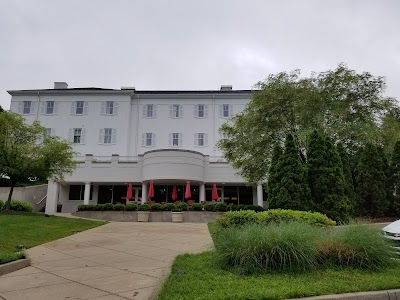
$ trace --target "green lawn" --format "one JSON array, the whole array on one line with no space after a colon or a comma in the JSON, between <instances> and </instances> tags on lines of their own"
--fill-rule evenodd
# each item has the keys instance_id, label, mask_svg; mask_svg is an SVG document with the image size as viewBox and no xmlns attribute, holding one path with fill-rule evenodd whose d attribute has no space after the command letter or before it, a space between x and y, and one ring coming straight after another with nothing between
<instances>
[{"instance_id":1,"label":"green lawn","mask_svg":"<svg viewBox=\"0 0 400 300\"><path fill-rule=\"evenodd\" d=\"M58 217L52 216L46 218L44 214L24 213L12 213L0 212L0 264L15 260L24 257L24 253L18 253L18 245L23 245L28 248L54 240L71 235L71 234L99 226L106 222Z\"/></svg>"}]
</instances>

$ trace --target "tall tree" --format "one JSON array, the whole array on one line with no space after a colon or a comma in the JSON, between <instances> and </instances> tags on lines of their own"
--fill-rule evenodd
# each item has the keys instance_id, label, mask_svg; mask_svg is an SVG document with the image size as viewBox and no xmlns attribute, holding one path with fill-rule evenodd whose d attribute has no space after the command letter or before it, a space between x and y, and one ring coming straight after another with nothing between
<instances>
[{"instance_id":1,"label":"tall tree","mask_svg":"<svg viewBox=\"0 0 400 300\"><path fill-rule=\"evenodd\" d=\"M341 223L347 223L349 219L351 211L351 204L345 193L345 182L343 172L343 166L335 146L330 139L316 131L314 131L311 136L307 153L308 165L308 180L316 210Z\"/></svg>"},{"instance_id":2,"label":"tall tree","mask_svg":"<svg viewBox=\"0 0 400 300\"><path fill-rule=\"evenodd\" d=\"M0 113L4 111L4 110L0 105Z\"/></svg>"},{"instance_id":3,"label":"tall tree","mask_svg":"<svg viewBox=\"0 0 400 300\"><path fill-rule=\"evenodd\" d=\"M383 216L388 208L388 204L386 190L386 180L387 180L384 168L384 164L381 156L379 152L378 147L370 143L368 143L362 151L358 166L357 183L356 192L358 200L359 214L367 216Z\"/></svg>"},{"instance_id":4,"label":"tall tree","mask_svg":"<svg viewBox=\"0 0 400 300\"><path fill-rule=\"evenodd\" d=\"M400 141L396 141L391 157L390 166L390 170L389 175L390 173L389 181L391 194L389 197L389 208L391 213L396 215L400 215Z\"/></svg>"},{"instance_id":5,"label":"tall tree","mask_svg":"<svg viewBox=\"0 0 400 300\"><path fill-rule=\"evenodd\" d=\"M268 199L270 199L276 197L276 196L279 186L281 179L278 175L278 164L283 152L282 148L279 143L275 143L274 145L272 157L271 162L271 166L269 171L267 185Z\"/></svg>"},{"instance_id":6,"label":"tall tree","mask_svg":"<svg viewBox=\"0 0 400 300\"><path fill-rule=\"evenodd\" d=\"M266 178L270 165L272 154L273 146L276 141L283 142L287 134L292 134L294 142L299 150L298 154L302 163L306 163L305 155L308 137L315 128L333 138L335 143L342 142L351 153L355 153L359 147L364 145L368 142L381 143L384 138L380 129L382 125L382 120L396 105L394 99L383 96L386 86L384 78L373 76L369 72L358 73L341 64L335 69L308 77L300 77L300 71L295 71L290 73L284 72L269 76L265 81L257 83L252 94L252 99L243 112L234 117L222 126L220 131L228 135L229 139L221 140L218 145L229 162L238 169L240 174L250 182L257 182Z\"/></svg>"},{"instance_id":7,"label":"tall tree","mask_svg":"<svg viewBox=\"0 0 400 300\"><path fill-rule=\"evenodd\" d=\"M343 169L344 181L345 186L344 187L344 192L351 204L352 212L351 210L351 215L354 215L357 208L357 205L354 187L352 169L349 157L347 152L342 143L337 144L337 150L341 160Z\"/></svg>"},{"instance_id":8,"label":"tall tree","mask_svg":"<svg viewBox=\"0 0 400 300\"><path fill-rule=\"evenodd\" d=\"M311 199L310 190L307 183L307 174L306 167L300 161L298 154L298 150L293 140L293 136L289 134L286 138L284 151L277 165L277 178L280 178L280 182L277 182L274 192L270 200L270 204L271 208L277 208L301 210L312 210L314 206Z\"/></svg>"},{"instance_id":9,"label":"tall tree","mask_svg":"<svg viewBox=\"0 0 400 300\"><path fill-rule=\"evenodd\" d=\"M40 125L39 122L35 122L31 125L25 124L23 119L20 115L9 112L4 112L0 114L0 174L10 179L11 185L8 199L6 203L6 209L9 209L14 188L17 182L21 181L25 181L30 178L46 178L58 181L63 180L65 174L70 173L74 170L76 164L73 160L74 153L70 144L57 137L50 137L44 138L45 128Z\"/></svg>"}]
</instances>

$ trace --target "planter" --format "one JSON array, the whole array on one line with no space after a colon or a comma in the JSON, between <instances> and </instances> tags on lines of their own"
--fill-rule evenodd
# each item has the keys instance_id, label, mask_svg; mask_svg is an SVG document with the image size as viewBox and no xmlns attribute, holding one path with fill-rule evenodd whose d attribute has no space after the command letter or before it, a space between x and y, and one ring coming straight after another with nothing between
<instances>
[{"instance_id":1,"label":"planter","mask_svg":"<svg viewBox=\"0 0 400 300\"><path fill-rule=\"evenodd\" d=\"M149 217L150 213L149 211L138 211L137 214L138 218L138 222L147 222L149 221Z\"/></svg>"},{"instance_id":2,"label":"planter","mask_svg":"<svg viewBox=\"0 0 400 300\"><path fill-rule=\"evenodd\" d=\"M179 222L179 223L183 222L183 212L172 212L172 222Z\"/></svg>"}]
</instances>

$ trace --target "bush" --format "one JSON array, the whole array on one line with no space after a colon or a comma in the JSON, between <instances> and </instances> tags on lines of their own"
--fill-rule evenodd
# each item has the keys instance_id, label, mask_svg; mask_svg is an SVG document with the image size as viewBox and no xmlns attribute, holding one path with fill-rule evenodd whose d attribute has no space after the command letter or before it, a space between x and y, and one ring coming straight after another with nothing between
<instances>
[{"instance_id":1,"label":"bush","mask_svg":"<svg viewBox=\"0 0 400 300\"><path fill-rule=\"evenodd\" d=\"M3 210L4 204L3 200L0 200L0 211L2 208Z\"/></svg>"},{"instance_id":2,"label":"bush","mask_svg":"<svg viewBox=\"0 0 400 300\"><path fill-rule=\"evenodd\" d=\"M221 203L217 203L215 206L215 211L222 212L228 211L227 210L227 206L225 204Z\"/></svg>"},{"instance_id":3,"label":"bush","mask_svg":"<svg viewBox=\"0 0 400 300\"><path fill-rule=\"evenodd\" d=\"M137 205L135 204L128 204L125 206L125 210L128 211L136 211L137 209Z\"/></svg>"},{"instance_id":4,"label":"bush","mask_svg":"<svg viewBox=\"0 0 400 300\"><path fill-rule=\"evenodd\" d=\"M101 211L105 210L104 204L96 204L98 205L94 205L93 208L94 211Z\"/></svg>"},{"instance_id":5,"label":"bush","mask_svg":"<svg viewBox=\"0 0 400 300\"><path fill-rule=\"evenodd\" d=\"M392 241L381 235L380 231L372 226L357 224L355 224L335 229L320 246L320 261L324 263L328 263L342 267L349 267L373 270L378 270L393 264L392 258L393 254Z\"/></svg>"},{"instance_id":6,"label":"bush","mask_svg":"<svg viewBox=\"0 0 400 300\"><path fill-rule=\"evenodd\" d=\"M138 211L150 211L150 206L147 204L145 203L138 206Z\"/></svg>"},{"instance_id":7,"label":"bush","mask_svg":"<svg viewBox=\"0 0 400 300\"><path fill-rule=\"evenodd\" d=\"M205 204L204 206L204 210L207 211L215 211L215 205L213 204Z\"/></svg>"},{"instance_id":8,"label":"bush","mask_svg":"<svg viewBox=\"0 0 400 300\"><path fill-rule=\"evenodd\" d=\"M31 204L30 203L16 200L12 200L11 202L10 209L13 211L28 212L32 212L33 210L33 208Z\"/></svg>"},{"instance_id":9,"label":"bush","mask_svg":"<svg viewBox=\"0 0 400 300\"><path fill-rule=\"evenodd\" d=\"M182 202L178 204L177 205L176 207L180 209L182 210L180 211L188 211L188 205L186 203Z\"/></svg>"},{"instance_id":10,"label":"bush","mask_svg":"<svg viewBox=\"0 0 400 300\"><path fill-rule=\"evenodd\" d=\"M123 204L118 203L120 204L115 204L114 206L114 210L117 211L125 211L125 205Z\"/></svg>"},{"instance_id":11,"label":"bush","mask_svg":"<svg viewBox=\"0 0 400 300\"><path fill-rule=\"evenodd\" d=\"M86 209L86 205L79 205L77 209L79 211L85 211Z\"/></svg>"},{"instance_id":12,"label":"bush","mask_svg":"<svg viewBox=\"0 0 400 300\"><path fill-rule=\"evenodd\" d=\"M215 237L215 244L217 260L224 268L231 268L237 271L241 274L251 274L264 273L272 270L287 271L303 271L312 268L318 264L318 245L323 235L322 233L323 229L318 227L299 222L291 222L283 224L270 224L267 226L261 226L257 224L253 224L245 226L239 230L235 228L219 231Z\"/></svg>"},{"instance_id":13,"label":"bush","mask_svg":"<svg viewBox=\"0 0 400 300\"><path fill-rule=\"evenodd\" d=\"M153 211L162 211L163 208L161 204L157 203L152 204L150 207L152 212Z\"/></svg>"},{"instance_id":14,"label":"bush","mask_svg":"<svg viewBox=\"0 0 400 300\"><path fill-rule=\"evenodd\" d=\"M239 211L239 209L238 205L233 204L229 204L227 207L227 211Z\"/></svg>"},{"instance_id":15,"label":"bush","mask_svg":"<svg viewBox=\"0 0 400 300\"><path fill-rule=\"evenodd\" d=\"M257 213L253 211L233 211L225 213L222 217L217 218L215 222L218 227L224 228L228 228L258 223Z\"/></svg>"},{"instance_id":16,"label":"bush","mask_svg":"<svg viewBox=\"0 0 400 300\"><path fill-rule=\"evenodd\" d=\"M110 203L106 203L105 205L104 203L103 210L106 211L113 211L115 206L113 205L115 204Z\"/></svg>"},{"instance_id":17,"label":"bush","mask_svg":"<svg viewBox=\"0 0 400 300\"><path fill-rule=\"evenodd\" d=\"M203 205L199 203L195 203L191 205L191 210L194 211L202 211L203 209Z\"/></svg>"},{"instance_id":18,"label":"bush","mask_svg":"<svg viewBox=\"0 0 400 300\"><path fill-rule=\"evenodd\" d=\"M173 203L167 203L163 205L163 210L166 211L171 211L176 208L175 204Z\"/></svg>"},{"instance_id":19,"label":"bush","mask_svg":"<svg viewBox=\"0 0 400 300\"><path fill-rule=\"evenodd\" d=\"M261 206L257 205L247 205L242 209L247 210L252 210L257 212L261 212L266 210Z\"/></svg>"}]
</instances>

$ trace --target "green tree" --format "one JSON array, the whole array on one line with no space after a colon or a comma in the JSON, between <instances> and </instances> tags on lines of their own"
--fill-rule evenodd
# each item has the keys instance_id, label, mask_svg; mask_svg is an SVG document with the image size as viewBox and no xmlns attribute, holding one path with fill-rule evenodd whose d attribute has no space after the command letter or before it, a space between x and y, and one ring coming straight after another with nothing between
<instances>
[{"instance_id":1,"label":"green tree","mask_svg":"<svg viewBox=\"0 0 400 300\"><path fill-rule=\"evenodd\" d=\"M341 223L346 223L349 219L351 211L351 204L345 193L345 182L343 172L343 166L338 153L336 147L332 142L330 138L326 137L315 130L311 135L307 153L308 165L308 180L312 197L316 210Z\"/></svg>"},{"instance_id":2,"label":"green tree","mask_svg":"<svg viewBox=\"0 0 400 300\"><path fill-rule=\"evenodd\" d=\"M310 190L307 183L307 174L306 167L300 161L297 148L293 140L293 136L289 134L286 138L284 151L277 165L277 176L280 180L276 185L274 192L270 200L270 204L271 208L276 208L300 210L313 210L313 205L311 198Z\"/></svg>"},{"instance_id":3,"label":"green tree","mask_svg":"<svg viewBox=\"0 0 400 300\"><path fill-rule=\"evenodd\" d=\"M10 209L10 204L14 188L17 182L28 180L30 178L46 178L58 181L63 180L64 174L71 173L75 168L75 163L73 160L74 153L70 144L57 137L50 137L44 138L45 128L35 121L32 125L25 124L23 119L20 115L9 112L4 112L0 114L0 172L1 176L10 178L11 185L8 199L6 203L6 209Z\"/></svg>"},{"instance_id":4,"label":"green tree","mask_svg":"<svg viewBox=\"0 0 400 300\"><path fill-rule=\"evenodd\" d=\"M351 164L348 153L347 152L342 143L337 144L337 150L341 160L343 168L344 182L345 186L344 187L344 193L350 201L352 210L351 211L351 215L354 215L357 208L356 196L355 193L353 181L353 176Z\"/></svg>"},{"instance_id":5,"label":"green tree","mask_svg":"<svg viewBox=\"0 0 400 300\"><path fill-rule=\"evenodd\" d=\"M0 105L0 113L4 111L4 110Z\"/></svg>"},{"instance_id":6,"label":"green tree","mask_svg":"<svg viewBox=\"0 0 400 300\"><path fill-rule=\"evenodd\" d=\"M386 180L387 180L384 168L384 163L377 146L370 143L368 143L362 151L358 166L357 183L356 191L360 215L373 216L383 216L388 209L388 204L386 192Z\"/></svg>"},{"instance_id":7,"label":"green tree","mask_svg":"<svg viewBox=\"0 0 400 300\"><path fill-rule=\"evenodd\" d=\"M279 143L275 143L274 145L272 157L271 161L271 165L268 176L267 188L268 198L269 199L276 197L277 191L277 186L278 188L281 180L278 175L278 164L283 152L282 148Z\"/></svg>"},{"instance_id":8,"label":"green tree","mask_svg":"<svg viewBox=\"0 0 400 300\"><path fill-rule=\"evenodd\" d=\"M389 176L390 191L391 193L389 197L389 209L392 214L400 215L400 141L396 141L391 157L390 166L390 173L389 171L390 177Z\"/></svg>"},{"instance_id":9,"label":"green tree","mask_svg":"<svg viewBox=\"0 0 400 300\"><path fill-rule=\"evenodd\" d=\"M394 99L383 96L386 86L384 78L373 76L368 72L358 73L341 64L335 69L305 77L300 77L300 71L295 71L290 73L284 72L269 76L265 81L257 83L252 94L252 99L243 112L232 118L220 128L221 132L228 135L229 139L222 139L218 145L229 162L237 169L242 176L252 183L260 181L266 178L269 170L274 142L283 142L287 134L291 133L298 150L302 163L306 163L305 154L309 135L316 129L332 137L335 143L342 142L346 148L353 153L368 142L381 143L384 138L381 131L382 120L396 105Z\"/></svg>"}]
</instances>

